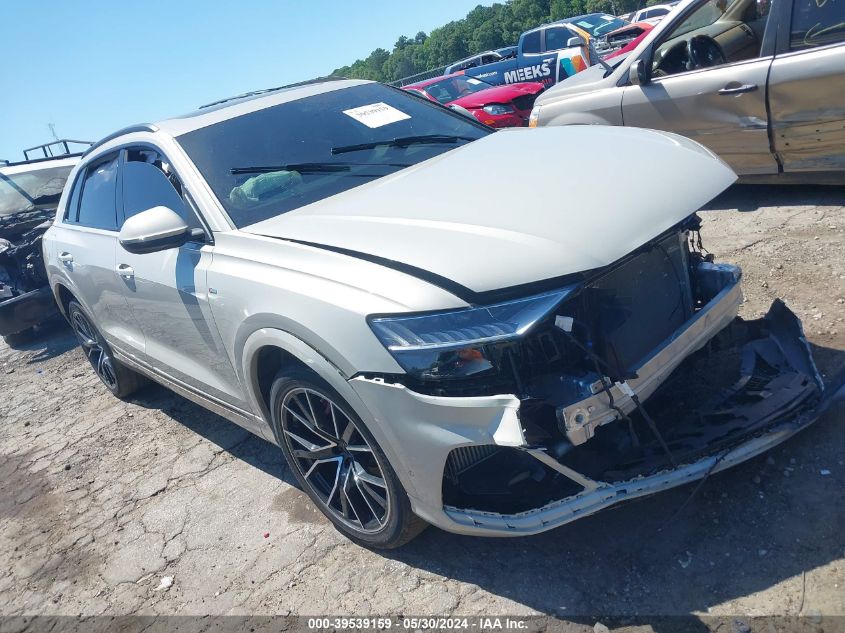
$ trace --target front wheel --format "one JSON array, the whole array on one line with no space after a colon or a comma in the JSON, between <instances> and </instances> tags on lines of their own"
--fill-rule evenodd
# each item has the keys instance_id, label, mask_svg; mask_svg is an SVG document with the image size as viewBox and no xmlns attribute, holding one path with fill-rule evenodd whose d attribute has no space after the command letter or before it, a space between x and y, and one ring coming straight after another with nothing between
<instances>
[{"instance_id":1,"label":"front wheel","mask_svg":"<svg viewBox=\"0 0 845 633\"><path fill-rule=\"evenodd\" d=\"M146 381L142 376L125 366L115 359L110 348L101 334L82 308L80 304L75 301L71 301L68 306L68 319L84 353L101 382L117 397L122 399L127 397L144 385Z\"/></svg>"},{"instance_id":2,"label":"front wheel","mask_svg":"<svg viewBox=\"0 0 845 633\"><path fill-rule=\"evenodd\" d=\"M365 425L334 389L311 373L303 370L280 373L273 383L271 394L273 421L279 443L300 485L318 507L338 529L352 540L365 546L386 549L398 547L408 542L423 530L427 524L413 514L407 495L383 452Z\"/></svg>"}]
</instances>

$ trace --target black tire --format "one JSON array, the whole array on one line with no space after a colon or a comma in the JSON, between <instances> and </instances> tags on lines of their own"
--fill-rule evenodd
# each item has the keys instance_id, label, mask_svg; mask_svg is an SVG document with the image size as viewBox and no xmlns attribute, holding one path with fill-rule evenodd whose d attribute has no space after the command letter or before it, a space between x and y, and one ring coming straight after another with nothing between
<instances>
[{"instance_id":1,"label":"black tire","mask_svg":"<svg viewBox=\"0 0 845 633\"><path fill-rule=\"evenodd\" d=\"M125 366L115 359L111 350L104 338L80 304L72 299L68 305L68 320L80 344L83 353L102 382L114 396L124 399L133 394L147 382L143 376Z\"/></svg>"},{"instance_id":2,"label":"black tire","mask_svg":"<svg viewBox=\"0 0 845 633\"><path fill-rule=\"evenodd\" d=\"M301 487L334 526L351 540L367 548L392 549L404 545L425 529L427 523L413 514L407 494L379 445L361 419L334 389L309 370L297 368L280 372L273 381L270 400L274 431L288 463ZM315 424L318 433L313 432L306 422ZM342 415L354 426L351 432ZM305 451L305 443L310 443L313 448ZM334 449L328 446L337 439ZM304 395L307 406L301 405ZM316 446L321 441L327 446ZM304 457L305 452L315 457ZM379 494L383 488L387 495ZM300 417L292 412L298 410Z\"/></svg>"}]
</instances>

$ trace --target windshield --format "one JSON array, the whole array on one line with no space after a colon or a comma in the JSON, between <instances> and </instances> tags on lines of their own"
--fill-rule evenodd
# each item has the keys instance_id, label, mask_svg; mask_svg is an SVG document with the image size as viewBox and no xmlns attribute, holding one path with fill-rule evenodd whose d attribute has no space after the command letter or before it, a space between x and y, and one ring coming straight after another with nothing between
<instances>
[{"instance_id":1,"label":"windshield","mask_svg":"<svg viewBox=\"0 0 845 633\"><path fill-rule=\"evenodd\" d=\"M485 127L422 98L379 84L372 83L335 90L285 103L233 118L185 134L176 138L194 162L237 227L241 228L337 194L423 161L490 133Z\"/></svg>"},{"instance_id":2,"label":"windshield","mask_svg":"<svg viewBox=\"0 0 845 633\"><path fill-rule=\"evenodd\" d=\"M610 15L602 14L593 14L572 19L568 21L586 31L593 37L601 37L617 29L627 25L628 22L619 18Z\"/></svg>"},{"instance_id":3,"label":"windshield","mask_svg":"<svg viewBox=\"0 0 845 633\"><path fill-rule=\"evenodd\" d=\"M450 77L428 85L422 89L441 104L445 104L460 98L492 87L491 85L481 80L461 75L461 76Z\"/></svg>"},{"instance_id":4,"label":"windshield","mask_svg":"<svg viewBox=\"0 0 845 633\"><path fill-rule=\"evenodd\" d=\"M693 31L707 27L719 20L729 11L743 2L748 0L711 0L698 8L674 29L668 36L664 43L660 48L662 50L667 48L666 43L675 45L677 38Z\"/></svg>"},{"instance_id":5,"label":"windshield","mask_svg":"<svg viewBox=\"0 0 845 633\"><path fill-rule=\"evenodd\" d=\"M49 167L20 173L8 174L0 172L0 217L30 211L35 209L54 208L58 204L64 185L73 166Z\"/></svg>"}]
</instances>

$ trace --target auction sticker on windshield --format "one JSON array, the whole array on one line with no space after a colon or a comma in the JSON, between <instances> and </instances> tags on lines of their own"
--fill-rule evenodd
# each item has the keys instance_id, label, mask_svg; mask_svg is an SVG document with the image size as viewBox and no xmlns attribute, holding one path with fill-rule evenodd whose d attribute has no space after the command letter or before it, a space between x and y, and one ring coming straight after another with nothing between
<instances>
[{"instance_id":1,"label":"auction sticker on windshield","mask_svg":"<svg viewBox=\"0 0 845 633\"><path fill-rule=\"evenodd\" d=\"M389 105L382 102L371 104L343 111L343 113L371 128L377 128L392 123L411 118L409 115Z\"/></svg>"}]
</instances>

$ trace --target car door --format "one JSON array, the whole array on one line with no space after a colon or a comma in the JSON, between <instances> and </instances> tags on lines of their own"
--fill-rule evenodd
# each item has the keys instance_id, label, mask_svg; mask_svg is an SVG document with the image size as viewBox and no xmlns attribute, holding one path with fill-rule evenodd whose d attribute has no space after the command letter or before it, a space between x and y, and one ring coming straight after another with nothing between
<instances>
[{"instance_id":1,"label":"car door","mask_svg":"<svg viewBox=\"0 0 845 633\"><path fill-rule=\"evenodd\" d=\"M156 206L166 206L179 214L194 231L195 238L179 248L144 254L131 254L118 244L116 258L123 291L146 339L145 361L154 370L183 385L239 408L246 408L244 394L220 338L209 307L206 273L213 256L211 233L207 231L189 201L188 195L164 154L157 148L145 145L125 148L121 155L121 178L122 220Z\"/></svg>"},{"instance_id":2,"label":"car door","mask_svg":"<svg viewBox=\"0 0 845 633\"><path fill-rule=\"evenodd\" d=\"M653 44L654 57L660 65L646 83L624 86L622 101L623 125L671 131L696 140L715 152L739 174L777 174L778 166L770 147L766 98L767 78L773 57L768 48L758 41L754 28L768 16L755 13L767 9L752 0L735 0L726 6L722 0L711 0L698 4L676 18L674 24ZM726 62L688 70L689 55L681 48L694 37L701 37L717 43L723 54ZM643 55L643 63L651 67L653 59L648 52Z\"/></svg>"},{"instance_id":3,"label":"car door","mask_svg":"<svg viewBox=\"0 0 845 633\"><path fill-rule=\"evenodd\" d=\"M120 279L116 272L116 261L118 210L118 153L112 153L93 160L87 167L79 171L73 186L71 197L62 220L55 225L50 246L54 251L63 276L67 278L75 294L94 320L97 327L111 345L132 356L143 354L144 338L126 301Z\"/></svg>"},{"instance_id":4,"label":"car door","mask_svg":"<svg viewBox=\"0 0 845 633\"><path fill-rule=\"evenodd\" d=\"M782 20L778 35L778 49L769 78L769 96L773 141L776 152L786 172L845 170L845 8L836 1L793 0L790 18Z\"/></svg>"}]
</instances>

